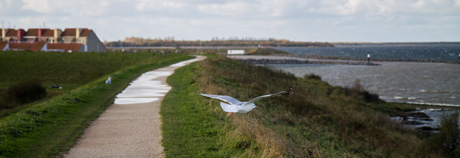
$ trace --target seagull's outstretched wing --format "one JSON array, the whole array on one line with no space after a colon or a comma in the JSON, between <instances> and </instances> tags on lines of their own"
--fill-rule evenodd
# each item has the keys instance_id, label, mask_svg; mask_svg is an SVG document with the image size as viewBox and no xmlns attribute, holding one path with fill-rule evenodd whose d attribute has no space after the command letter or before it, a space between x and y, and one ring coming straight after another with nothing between
<instances>
[{"instance_id":1,"label":"seagull's outstretched wing","mask_svg":"<svg viewBox=\"0 0 460 158\"><path fill-rule=\"evenodd\" d=\"M264 95L254 98L250 100L245 104L248 104L253 103L261 99L268 97L280 95L288 95L292 93L292 91L291 93L292 88L289 88L288 90L276 93Z\"/></svg>"},{"instance_id":2,"label":"seagull's outstretched wing","mask_svg":"<svg viewBox=\"0 0 460 158\"><path fill-rule=\"evenodd\" d=\"M240 103L240 101L236 100L236 99L229 96L223 95L213 95L209 94L199 93L198 94L208 97L221 100L227 102L231 104L235 104L233 105Z\"/></svg>"},{"instance_id":3,"label":"seagull's outstretched wing","mask_svg":"<svg viewBox=\"0 0 460 158\"><path fill-rule=\"evenodd\" d=\"M250 100L245 104L248 104L253 103L261 99L275 95L273 94L267 94L269 95L264 95L254 98Z\"/></svg>"}]
</instances>

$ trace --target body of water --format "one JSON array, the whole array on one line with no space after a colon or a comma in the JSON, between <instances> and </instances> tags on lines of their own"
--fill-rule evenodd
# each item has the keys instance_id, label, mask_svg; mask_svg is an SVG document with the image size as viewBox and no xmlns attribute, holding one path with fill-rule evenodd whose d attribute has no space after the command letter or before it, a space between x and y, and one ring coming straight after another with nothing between
<instances>
[{"instance_id":1,"label":"body of water","mask_svg":"<svg viewBox=\"0 0 460 158\"><path fill-rule=\"evenodd\" d=\"M459 60L460 54L460 44L408 44L402 45L341 45L334 47L315 47L311 48L299 47L288 47L276 48L293 54L312 55L334 57L359 58L367 58L367 54L370 54L372 59L391 59L414 60L441 60L454 61Z\"/></svg>"},{"instance_id":2,"label":"body of water","mask_svg":"<svg viewBox=\"0 0 460 158\"><path fill-rule=\"evenodd\" d=\"M357 79L359 80L366 90L379 95L381 99L391 102L400 102L420 104L455 106L460 106L460 64L433 63L413 62L376 62L382 66L362 66L340 65L320 65L314 64L292 65L269 65L275 69L281 69L300 77L310 74L315 74L320 76L325 81L334 86L351 87ZM360 57L365 58L370 51L372 57L383 59L417 59L424 60L428 59L443 60L459 60L458 57L460 50L460 45L427 45L405 46L393 46L389 45L385 46L381 46L357 47L349 46L329 48L279 48L293 54L302 54L311 55L315 53L318 55L356 58Z\"/></svg>"}]
</instances>

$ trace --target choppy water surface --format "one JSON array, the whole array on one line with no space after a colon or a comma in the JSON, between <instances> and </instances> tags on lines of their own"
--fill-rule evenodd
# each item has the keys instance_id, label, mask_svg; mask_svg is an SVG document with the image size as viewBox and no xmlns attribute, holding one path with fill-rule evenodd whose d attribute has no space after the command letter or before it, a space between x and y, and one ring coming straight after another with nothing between
<instances>
[{"instance_id":1,"label":"choppy water surface","mask_svg":"<svg viewBox=\"0 0 460 158\"><path fill-rule=\"evenodd\" d=\"M321 76L323 80L334 86L350 87L354 84L355 80L359 80L366 90L377 94L384 100L391 102L400 102L437 105L460 106L460 64L409 62L376 62L382 66L362 66L340 65L317 65L313 64L297 65L271 65L270 67L283 70L292 73L297 76L302 77L308 74L315 74ZM401 46L383 45L365 47L361 46L344 46L332 48L280 48L293 54L304 54L311 55L316 52L318 55L359 58L361 55L365 58L367 53L371 52L373 57L383 59L420 59L424 60L428 59L445 60L459 60L458 55L460 52L460 45L423 45Z\"/></svg>"},{"instance_id":2,"label":"choppy water surface","mask_svg":"<svg viewBox=\"0 0 460 158\"><path fill-rule=\"evenodd\" d=\"M409 63L397 62L384 62L379 66L361 66L339 65L271 65L272 68L279 69L292 73L297 76L302 77L308 74L315 74L320 76L325 81L334 86L350 87L354 84L355 80L359 80L366 90L377 94L384 100L392 102L404 102L422 104L427 104L460 106L460 65L456 64L430 63L417 63L413 62Z\"/></svg>"},{"instance_id":3,"label":"choppy water surface","mask_svg":"<svg viewBox=\"0 0 460 158\"><path fill-rule=\"evenodd\" d=\"M378 59L392 59L415 60L441 60L452 61L459 60L460 50L460 44L401 44L397 45L339 45L335 47L316 47L312 48L296 47L292 47L276 48L293 54L313 55L314 53L318 56L343 57L352 58L366 58L369 53L371 56L371 58Z\"/></svg>"}]
</instances>

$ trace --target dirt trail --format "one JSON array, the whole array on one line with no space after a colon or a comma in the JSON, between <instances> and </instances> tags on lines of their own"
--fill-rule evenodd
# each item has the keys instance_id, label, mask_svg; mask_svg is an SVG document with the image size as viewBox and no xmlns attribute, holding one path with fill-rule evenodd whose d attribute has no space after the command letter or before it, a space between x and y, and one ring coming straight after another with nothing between
<instances>
[{"instance_id":1,"label":"dirt trail","mask_svg":"<svg viewBox=\"0 0 460 158\"><path fill-rule=\"evenodd\" d=\"M159 113L161 102L164 96L171 88L166 82L166 78L173 73L175 69L195 61L201 60L206 57L199 56L195 59L189 60L151 71L145 73L134 81L121 93L116 98L114 104L108 107L106 111L101 114L98 119L92 122L91 126L87 128L82 136L74 147L69 152L65 157L74 157L78 158L85 157L164 157L161 142L162 137L161 122Z\"/></svg>"}]
</instances>

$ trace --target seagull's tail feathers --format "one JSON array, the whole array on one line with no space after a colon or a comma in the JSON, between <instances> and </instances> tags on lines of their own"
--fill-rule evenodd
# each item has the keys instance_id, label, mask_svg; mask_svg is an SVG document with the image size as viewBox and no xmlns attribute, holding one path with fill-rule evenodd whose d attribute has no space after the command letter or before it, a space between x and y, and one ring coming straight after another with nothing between
<instances>
[{"instance_id":1,"label":"seagull's tail feathers","mask_svg":"<svg viewBox=\"0 0 460 158\"><path fill-rule=\"evenodd\" d=\"M220 105L225 112L238 112L238 107L233 105L228 104L223 102L220 102Z\"/></svg>"}]
</instances>

